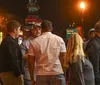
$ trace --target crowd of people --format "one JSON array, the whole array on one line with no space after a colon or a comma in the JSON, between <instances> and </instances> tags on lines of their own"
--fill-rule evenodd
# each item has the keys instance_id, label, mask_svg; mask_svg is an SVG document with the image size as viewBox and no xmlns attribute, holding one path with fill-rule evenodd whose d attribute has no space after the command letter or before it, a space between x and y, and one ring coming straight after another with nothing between
<instances>
[{"instance_id":1,"label":"crowd of people","mask_svg":"<svg viewBox=\"0 0 100 85\"><path fill-rule=\"evenodd\" d=\"M52 33L53 28L52 23L48 20L43 20L41 24L41 26L34 24L32 25L32 29L30 29L32 36L23 41L21 45L19 45L16 39L18 38L21 27L21 25L18 21L12 20L7 23L7 34L5 38L3 40L0 46L0 79L1 85L67 85L65 84L72 85L100 85L100 21L95 24L94 29L90 29L90 36L88 41L84 42L83 41L82 37L77 33L71 35L68 41L67 45L65 45L65 43L63 39L59 36ZM66 72L68 72L67 78L66 76Z\"/></svg>"}]
</instances>

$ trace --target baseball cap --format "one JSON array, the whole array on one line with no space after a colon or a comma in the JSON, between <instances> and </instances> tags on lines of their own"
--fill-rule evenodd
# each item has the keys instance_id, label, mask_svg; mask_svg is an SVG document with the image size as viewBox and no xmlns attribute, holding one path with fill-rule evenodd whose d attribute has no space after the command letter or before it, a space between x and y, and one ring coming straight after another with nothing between
<instances>
[{"instance_id":1,"label":"baseball cap","mask_svg":"<svg viewBox=\"0 0 100 85\"><path fill-rule=\"evenodd\" d=\"M93 32L95 32L95 30L96 29L92 28L88 31Z\"/></svg>"},{"instance_id":2,"label":"baseball cap","mask_svg":"<svg viewBox=\"0 0 100 85\"><path fill-rule=\"evenodd\" d=\"M28 24L25 26L23 26L23 30L27 31L31 31L33 29L38 27L41 28L41 25L35 24Z\"/></svg>"}]
</instances>

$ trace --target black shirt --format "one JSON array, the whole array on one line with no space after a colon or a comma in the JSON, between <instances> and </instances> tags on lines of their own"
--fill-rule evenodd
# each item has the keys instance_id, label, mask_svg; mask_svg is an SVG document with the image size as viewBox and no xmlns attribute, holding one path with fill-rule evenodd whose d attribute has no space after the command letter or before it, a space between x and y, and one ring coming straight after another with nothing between
<instances>
[{"instance_id":1,"label":"black shirt","mask_svg":"<svg viewBox=\"0 0 100 85\"><path fill-rule=\"evenodd\" d=\"M0 46L0 73L5 72L7 72L12 71L16 77L21 76L19 75L23 74L24 70L23 72L23 62L22 55L20 47L17 42L16 39L15 40L12 36L8 35L3 39L3 40Z\"/></svg>"},{"instance_id":2,"label":"black shirt","mask_svg":"<svg viewBox=\"0 0 100 85\"><path fill-rule=\"evenodd\" d=\"M91 62L93 66L95 78L95 81L96 85L100 85L100 37L97 35L89 41L87 45L85 43L84 45L86 46L85 51L89 58L89 59Z\"/></svg>"}]
</instances>

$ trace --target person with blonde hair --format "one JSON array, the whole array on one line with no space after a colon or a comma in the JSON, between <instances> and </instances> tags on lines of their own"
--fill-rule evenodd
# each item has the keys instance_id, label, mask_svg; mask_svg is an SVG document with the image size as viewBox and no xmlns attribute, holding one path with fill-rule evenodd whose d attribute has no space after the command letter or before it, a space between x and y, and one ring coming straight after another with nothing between
<instances>
[{"instance_id":1,"label":"person with blonde hair","mask_svg":"<svg viewBox=\"0 0 100 85\"><path fill-rule=\"evenodd\" d=\"M94 74L92 64L88 61L90 60L86 59L83 49L83 41L79 34L75 33L77 34L73 34L69 39L67 49L67 55L66 53L67 59L67 64L69 67L69 77L68 84L71 85L95 85L94 80Z\"/></svg>"}]
</instances>

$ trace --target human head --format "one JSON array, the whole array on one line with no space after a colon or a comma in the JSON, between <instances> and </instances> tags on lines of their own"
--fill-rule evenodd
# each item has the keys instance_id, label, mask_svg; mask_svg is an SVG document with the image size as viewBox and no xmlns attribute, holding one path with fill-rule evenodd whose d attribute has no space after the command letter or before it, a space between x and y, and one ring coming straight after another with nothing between
<instances>
[{"instance_id":1,"label":"human head","mask_svg":"<svg viewBox=\"0 0 100 85\"><path fill-rule=\"evenodd\" d=\"M32 25L32 27L31 32L33 37L37 37L41 35L41 26L37 25Z\"/></svg>"},{"instance_id":2,"label":"human head","mask_svg":"<svg viewBox=\"0 0 100 85\"><path fill-rule=\"evenodd\" d=\"M43 32L51 32L53 29L52 24L49 20L45 20L41 23L42 31Z\"/></svg>"},{"instance_id":3,"label":"human head","mask_svg":"<svg viewBox=\"0 0 100 85\"><path fill-rule=\"evenodd\" d=\"M99 21L96 23L94 28L97 35L100 35L100 21Z\"/></svg>"},{"instance_id":4,"label":"human head","mask_svg":"<svg viewBox=\"0 0 100 85\"><path fill-rule=\"evenodd\" d=\"M89 38L93 38L95 35L95 29L93 28L89 30Z\"/></svg>"},{"instance_id":5,"label":"human head","mask_svg":"<svg viewBox=\"0 0 100 85\"><path fill-rule=\"evenodd\" d=\"M21 26L21 25L18 21L14 20L10 20L12 21L8 21L7 26L7 31L8 33L13 35L14 38L18 38Z\"/></svg>"},{"instance_id":6,"label":"human head","mask_svg":"<svg viewBox=\"0 0 100 85\"><path fill-rule=\"evenodd\" d=\"M84 56L83 45L83 41L81 37L77 32L76 34L74 34L69 38L67 48L67 53L66 54L68 59L67 62L68 64L68 62L73 63L77 62L77 60L79 56L77 55L81 55L81 58L84 62Z\"/></svg>"}]
</instances>

